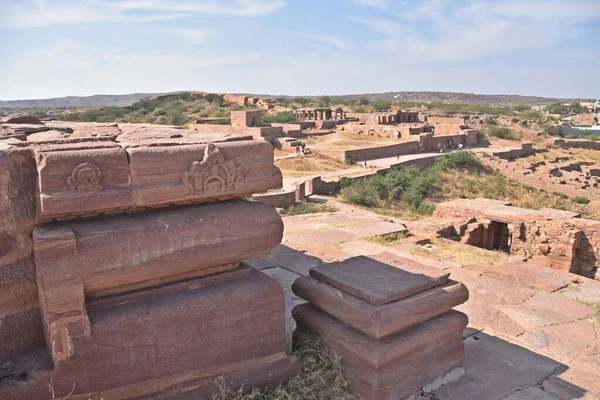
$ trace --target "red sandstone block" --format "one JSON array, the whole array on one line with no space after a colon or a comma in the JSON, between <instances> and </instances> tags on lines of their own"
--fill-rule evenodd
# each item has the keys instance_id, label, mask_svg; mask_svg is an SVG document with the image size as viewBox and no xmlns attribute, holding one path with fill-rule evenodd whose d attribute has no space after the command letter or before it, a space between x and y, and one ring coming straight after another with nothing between
<instances>
[{"instance_id":1,"label":"red sandstone block","mask_svg":"<svg viewBox=\"0 0 600 400\"><path fill-rule=\"evenodd\" d=\"M361 299L352 296L336 288L310 277L303 277L296 280L292 287L293 292L314 306L358 330L369 337L376 340L401 331L450 311L454 307L467 301L469 294L467 288L462 284L451 280L444 284L394 302L381 305L372 305Z\"/></svg>"},{"instance_id":2,"label":"red sandstone block","mask_svg":"<svg viewBox=\"0 0 600 400\"><path fill-rule=\"evenodd\" d=\"M89 315L92 334L87 338L79 336L72 341L73 356L56 364L54 369L32 380L0 389L0 398L9 400L26 398L47 399L68 396L91 398L132 398L147 397L159 392L171 393L184 393L195 398L211 398L216 389L215 378L223 376L226 382L241 384L248 377L243 387L248 388L258 385L276 384L298 370L297 361L285 357L284 297L282 288L277 281L247 267L242 267L223 278L206 277L104 300L90 303Z\"/></svg>"},{"instance_id":3,"label":"red sandstone block","mask_svg":"<svg viewBox=\"0 0 600 400\"><path fill-rule=\"evenodd\" d=\"M452 311L417 325L398 334L389 336L379 340L372 340L327 314L308 304L302 304L294 308L293 313L299 332L313 332L323 337L324 343L342 357L342 364L345 371L350 377L354 394L360 395L362 399L371 400L401 399L449 372L462 366L464 361L464 347L462 341L462 333L467 324L467 316L459 312Z\"/></svg>"},{"instance_id":4,"label":"red sandstone block","mask_svg":"<svg viewBox=\"0 0 600 400\"><path fill-rule=\"evenodd\" d=\"M93 220L68 222L37 228L33 232L39 296L53 354L56 360L71 356L72 351L60 343L67 343L67 323L73 323L75 318L85 325L86 316L84 298L117 293L214 273L235 268L239 260L266 255L282 241L283 225L278 213L267 205L238 201L202 205Z\"/></svg>"},{"instance_id":5,"label":"red sandstone block","mask_svg":"<svg viewBox=\"0 0 600 400\"><path fill-rule=\"evenodd\" d=\"M265 192L270 189L280 188L282 184L282 176L280 170L274 166L272 145L265 141L239 141L226 143L161 147L149 147L131 148L127 150L130 158L132 182L136 195L136 205L141 206L188 201L205 201L229 197L244 197L254 193Z\"/></svg>"},{"instance_id":6,"label":"red sandstone block","mask_svg":"<svg viewBox=\"0 0 600 400\"><path fill-rule=\"evenodd\" d=\"M97 212L105 210L128 208L134 205L134 195L130 186L129 165L125 151L116 145L112 148L102 148L67 151L38 151L36 157L38 167L39 205L40 217L45 218L56 216L82 213L92 211Z\"/></svg>"},{"instance_id":7,"label":"red sandstone block","mask_svg":"<svg viewBox=\"0 0 600 400\"><path fill-rule=\"evenodd\" d=\"M310 270L310 276L341 290L357 298L366 300L370 304L379 305L393 302L436 286L443 284L447 281L449 274L439 269L421 264L411 260L404 259L397 267L363 256L348 259L341 262L320 265Z\"/></svg>"}]
</instances>

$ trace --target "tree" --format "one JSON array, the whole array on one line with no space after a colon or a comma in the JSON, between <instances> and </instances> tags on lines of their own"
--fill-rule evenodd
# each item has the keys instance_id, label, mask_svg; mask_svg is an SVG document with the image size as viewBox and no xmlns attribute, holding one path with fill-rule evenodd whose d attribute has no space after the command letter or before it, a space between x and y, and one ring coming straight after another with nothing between
<instances>
[{"instance_id":1,"label":"tree","mask_svg":"<svg viewBox=\"0 0 600 400\"><path fill-rule=\"evenodd\" d=\"M369 100L363 97L359 98L359 103L362 107L363 106L369 105Z\"/></svg>"},{"instance_id":2,"label":"tree","mask_svg":"<svg viewBox=\"0 0 600 400\"><path fill-rule=\"evenodd\" d=\"M305 106L310 102L310 100L306 98L302 97L297 97L293 99L293 102L297 103L304 107Z\"/></svg>"},{"instance_id":3,"label":"tree","mask_svg":"<svg viewBox=\"0 0 600 400\"><path fill-rule=\"evenodd\" d=\"M392 103L391 101L383 100L378 100L376 101L371 102L371 106L376 110L386 110L392 107Z\"/></svg>"},{"instance_id":4,"label":"tree","mask_svg":"<svg viewBox=\"0 0 600 400\"><path fill-rule=\"evenodd\" d=\"M319 105L325 107L327 107L331 105L331 98L328 96L320 96L318 100Z\"/></svg>"}]
</instances>

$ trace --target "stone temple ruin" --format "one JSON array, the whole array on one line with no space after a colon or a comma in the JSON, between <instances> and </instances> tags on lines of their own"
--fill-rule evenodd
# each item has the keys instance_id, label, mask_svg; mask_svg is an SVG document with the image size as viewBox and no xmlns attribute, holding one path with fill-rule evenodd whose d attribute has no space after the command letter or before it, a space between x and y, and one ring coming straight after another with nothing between
<instances>
[{"instance_id":1,"label":"stone temple ruin","mask_svg":"<svg viewBox=\"0 0 600 400\"><path fill-rule=\"evenodd\" d=\"M525 260L530 260L536 264L562 270L592 278L597 276L597 259L595 250L600 244L598 233L600 229L600 221L580 218L580 214L572 212L545 208L534 210L512 207L510 202L485 199L458 199L437 205L434 214L437 218L454 220L452 229L446 231L445 236L456 236L467 244L491 250L501 250L521 257Z\"/></svg>"},{"instance_id":2,"label":"stone temple ruin","mask_svg":"<svg viewBox=\"0 0 600 400\"><path fill-rule=\"evenodd\" d=\"M110 398L169 397L181 393L194 398L211 398L215 377L222 376L227 386L267 386L285 380L299 371L297 359L285 355L284 293L277 281L239 261L269 253L282 240L283 224L277 212L267 205L241 200L253 194L282 186L282 174L274 165L271 144L241 136L211 136L183 130L137 125L90 130L87 124L74 124L68 129L56 122L53 131L39 125L40 135L0 142L0 361L0 399Z\"/></svg>"}]
</instances>

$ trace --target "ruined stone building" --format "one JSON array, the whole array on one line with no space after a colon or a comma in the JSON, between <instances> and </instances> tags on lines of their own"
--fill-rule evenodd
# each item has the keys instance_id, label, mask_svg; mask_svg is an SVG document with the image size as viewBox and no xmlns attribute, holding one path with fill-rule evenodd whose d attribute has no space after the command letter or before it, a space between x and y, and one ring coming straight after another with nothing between
<instances>
[{"instance_id":1,"label":"ruined stone building","mask_svg":"<svg viewBox=\"0 0 600 400\"><path fill-rule=\"evenodd\" d=\"M334 119L338 120L345 119L345 113L342 108L338 108L332 111L331 108L301 108L293 111L295 116L298 121L322 121Z\"/></svg>"},{"instance_id":2,"label":"ruined stone building","mask_svg":"<svg viewBox=\"0 0 600 400\"><path fill-rule=\"evenodd\" d=\"M567 271L596 279L600 279L597 269L600 264L600 254L598 250L600 243L600 221L580 218L580 214L554 209L545 208L534 210L512 207L510 202L484 199L459 199L437 205L434 215L439 218L457 219L456 233L465 243L490 250L499 250L520 256L536 264Z\"/></svg>"}]
</instances>

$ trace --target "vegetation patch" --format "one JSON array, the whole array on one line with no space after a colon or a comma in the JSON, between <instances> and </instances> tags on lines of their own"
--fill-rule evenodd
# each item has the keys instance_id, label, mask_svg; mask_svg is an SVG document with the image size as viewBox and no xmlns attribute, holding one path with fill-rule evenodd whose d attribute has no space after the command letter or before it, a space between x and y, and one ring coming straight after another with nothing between
<instances>
[{"instance_id":1,"label":"vegetation patch","mask_svg":"<svg viewBox=\"0 0 600 400\"><path fill-rule=\"evenodd\" d=\"M520 140L519 136L515 135L511 129L507 127L493 126L489 126L487 129L487 134L490 136L505 140L514 140L512 141Z\"/></svg>"},{"instance_id":2,"label":"vegetation patch","mask_svg":"<svg viewBox=\"0 0 600 400\"><path fill-rule=\"evenodd\" d=\"M583 196L575 196L572 201L578 204L586 205L586 204L590 203L590 200L587 198Z\"/></svg>"},{"instance_id":3,"label":"vegetation patch","mask_svg":"<svg viewBox=\"0 0 600 400\"><path fill-rule=\"evenodd\" d=\"M129 106L119 107L107 107L87 109L82 111L56 115L59 119L65 121L98 122L111 123L115 122L132 123L147 123L182 126L195 121L195 119L210 118L217 118L216 124L230 124L230 116L231 110L224 100L224 95L211 93L201 93L185 92L161 98L147 98L139 101Z\"/></svg>"},{"instance_id":4,"label":"vegetation patch","mask_svg":"<svg viewBox=\"0 0 600 400\"><path fill-rule=\"evenodd\" d=\"M510 256L506 253L501 251L491 251L477 248L469 245L458 243L454 243L447 240L433 239L431 243L431 248L420 247L412 251L413 254L437 260L445 260L457 263L465 267L482 264L501 265L505 264Z\"/></svg>"},{"instance_id":5,"label":"vegetation patch","mask_svg":"<svg viewBox=\"0 0 600 400\"><path fill-rule=\"evenodd\" d=\"M321 339L314 335L302 334L299 338L296 350L292 353L297 356L301 364L301 373L275 389L263 391L257 389L245 394L243 388L236 391L227 388L222 379L217 382L218 393L213 399L218 400L352 400L356 398L349 393L349 382L347 378L342 372L341 364L339 356L324 347Z\"/></svg>"},{"instance_id":6,"label":"vegetation patch","mask_svg":"<svg viewBox=\"0 0 600 400\"><path fill-rule=\"evenodd\" d=\"M446 156L438 157L432 166L427 168L409 167L394 168L384 175L377 175L355 180L342 179L340 183L342 187L342 197L346 202L366 207L404 209L408 211L422 215L427 215L433 212L434 206L425 199L440 186L442 172L452 169L475 173L480 173L484 170L484 166L479 159L469 152L458 152Z\"/></svg>"},{"instance_id":7,"label":"vegetation patch","mask_svg":"<svg viewBox=\"0 0 600 400\"><path fill-rule=\"evenodd\" d=\"M476 156L469 152L458 152L438 158L433 166L425 168L411 167L401 167L393 169L384 175L369 176L362 179L340 179L342 201L369 208L378 213L408 219L416 219L432 214L436 204L458 198L484 198L511 201L515 207L532 209L551 208L581 213L585 218L600 219L600 209L593 208L588 199L570 199L562 193L550 193L507 178L500 173L484 166Z\"/></svg>"},{"instance_id":8,"label":"vegetation patch","mask_svg":"<svg viewBox=\"0 0 600 400\"><path fill-rule=\"evenodd\" d=\"M389 246L398 243L405 241L411 235L406 231L401 231L380 235L376 235L367 237L363 239L372 243Z\"/></svg>"},{"instance_id":9,"label":"vegetation patch","mask_svg":"<svg viewBox=\"0 0 600 400\"><path fill-rule=\"evenodd\" d=\"M323 212L335 212L340 210L336 207L331 205L325 204L299 203L282 210L281 213L283 215L290 216Z\"/></svg>"}]
</instances>

